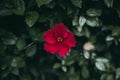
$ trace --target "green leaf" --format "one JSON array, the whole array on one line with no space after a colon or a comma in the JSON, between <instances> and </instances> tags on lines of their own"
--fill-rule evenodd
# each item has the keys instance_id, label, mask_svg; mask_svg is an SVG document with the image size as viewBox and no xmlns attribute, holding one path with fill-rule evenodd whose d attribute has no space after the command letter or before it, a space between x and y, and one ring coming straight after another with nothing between
<instances>
[{"instance_id":1,"label":"green leaf","mask_svg":"<svg viewBox=\"0 0 120 80\"><path fill-rule=\"evenodd\" d=\"M5 51L7 47L8 46L5 46L1 41L0 43L0 52L2 55Z\"/></svg>"},{"instance_id":2,"label":"green leaf","mask_svg":"<svg viewBox=\"0 0 120 80\"><path fill-rule=\"evenodd\" d=\"M101 26L101 23L98 18L87 18L86 24L89 26L93 27L97 27Z\"/></svg>"},{"instance_id":3,"label":"green leaf","mask_svg":"<svg viewBox=\"0 0 120 80\"><path fill-rule=\"evenodd\" d=\"M88 79L90 77L88 69L86 66L83 66L82 69L82 75L84 79Z\"/></svg>"},{"instance_id":4,"label":"green leaf","mask_svg":"<svg viewBox=\"0 0 120 80\"><path fill-rule=\"evenodd\" d=\"M6 35L6 30L0 28L0 36L2 36Z\"/></svg>"},{"instance_id":5,"label":"green leaf","mask_svg":"<svg viewBox=\"0 0 120 80\"><path fill-rule=\"evenodd\" d=\"M75 68L73 67L71 67L69 71L68 76L69 80L80 80L79 74L76 72L75 73Z\"/></svg>"},{"instance_id":6,"label":"green leaf","mask_svg":"<svg viewBox=\"0 0 120 80\"><path fill-rule=\"evenodd\" d=\"M30 36L33 40L36 40L40 42L45 41L43 39L43 35L44 33L39 30L41 29L37 28L31 28L29 32Z\"/></svg>"},{"instance_id":7,"label":"green leaf","mask_svg":"<svg viewBox=\"0 0 120 80\"><path fill-rule=\"evenodd\" d=\"M96 57L96 53L91 53L91 59L95 59Z\"/></svg>"},{"instance_id":8,"label":"green leaf","mask_svg":"<svg viewBox=\"0 0 120 80\"><path fill-rule=\"evenodd\" d=\"M84 53L83 53L85 58L88 59L90 58L90 53L88 51L84 51Z\"/></svg>"},{"instance_id":9,"label":"green leaf","mask_svg":"<svg viewBox=\"0 0 120 80\"><path fill-rule=\"evenodd\" d=\"M19 69L17 68L13 68L11 71L12 74L19 76Z\"/></svg>"},{"instance_id":10,"label":"green leaf","mask_svg":"<svg viewBox=\"0 0 120 80\"><path fill-rule=\"evenodd\" d=\"M39 18L39 13L35 11L31 11L31 12L26 13L25 21L28 26L31 27L36 23Z\"/></svg>"},{"instance_id":11,"label":"green leaf","mask_svg":"<svg viewBox=\"0 0 120 80\"><path fill-rule=\"evenodd\" d=\"M111 74L109 75L108 75L106 80L115 80L113 75Z\"/></svg>"},{"instance_id":12,"label":"green leaf","mask_svg":"<svg viewBox=\"0 0 120 80\"><path fill-rule=\"evenodd\" d=\"M50 19L50 28L51 28L57 23L58 23L57 19L53 17L53 18Z\"/></svg>"},{"instance_id":13,"label":"green leaf","mask_svg":"<svg viewBox=\"0 0 120 80\"><path fill-rule=\"evenodd\" d=\"M23 15L25 11L25 4L23 0L14 0L14 5L16 6L14 10L13 9L14 13L14 14L19 15Z\"/></svg>"},{"instance_id":14,"label":"green leaf","mask_svg":"<svg viewBox=\"0 0 120 80\"><path fill-rule=\"evenodd\" d=\"M104 71L108 71L110 68L110 64L108 59L104 58L97 58L95 64L96 68L99 70Z\"/></svg>"},{"instance_id":15,"label":"green leaf","mask_svg":"<svg viewBox=\"0 0 120 80\"><path fill-rule=\"evenodd\" d=\"M47 14L41 14L39 17L39 21L40 23L48 21L50 18Z\"/></svg>"},{"instance_id":16,"label":"green leaf","mask_svg":"<svg viewBox=\"0 0 120 80\"><path fill-rule=\"evenodd\" d=\"M35 56L35 54L37 50L36 45L31 45L33 46L28 47L25 53L28 57L32 57L34 54Z\"/></svg>"},{"instance_id":17,"label":"green leaf","mask_svg":"<svg viewBox=\"0 0 120 80\"><path fill-rule=\"evenodd\" d=\"M32 76L30 74L26 74L24 73L20 76L20 80L32 80Z\"/></svg>"},{"instance_id":18,"label":"green leaf","mask_svg":"<svg viewBox=\"0 0 120 80\"><path fill-rule=\"evenodd\" d=\"M43 5L48 4L53 0L36 0L36 2L39 8L40 7Z\"/></svg>"},{"instance_id":19,"label":"green leaf","mask_svg":"<svg viewBox=\"0 0 120 80\"><path fill-rule=\"evenodd\" d=\"M74 26L78 26L79 25L79 21L78 17L75 17L72 21L72 25Z\"/></svg>"},{"instance_id":20,"label":"green leaf","mask_svg":"<svg viewBox=\"0 0 120 80\"><path fill-rule=\"evenodd\" d=\"M2 9L0 9L0 15L4 16L13 15L11 14L19 15L23 15L25 11L25 4L23 0L8 0L4 3L3 4L5 5L2 5ZM0 7L1 7L1 6L0 5Z\"/></svg>"},{"instance_id":21,"label":"green leaf","mask_svg":"<svg viewBox=\"0 0 120 80\"><path fill-rule=\"evenodd\" d=\"M90 37L90 32L87 27L83 27L81 31L78 30L80 29L74 29L73 31L75 35L79 37L84 36L88 38ZM77 27L80 28L82 27Z\"/></svg>"},{"instance_id":22,"label":"green leaf","mask_svg":"<svg viewBox=\"0 0 120 80\"><path fill-rule=\"evenodd\" d=\"M120 10L118 8L117 12L119 19L120 17Z\"/></svg>"},{"instance_id":23,"label":"green leaf","mask_svg":"<svg viewBox=\"0 0 120 80\"><path fill-rule=\"evenodd\" d=\"M60 63L56 63L53 65L53 69L57 69L61 67L61 64Z\"/></svg>"},{"instance_id":24,"label":"green leaf","mask_svg":"<svg viewBox=\"0 0 120 80\"><path fill-rule=\"evenodd\" d=\"M84 27L82 31L82 33L85 37L90 38L90 32L87 27Z\"/></svg>"},{"instance_id":25,"label":"green leaf","mask_svg":"<svg viewBox=\"0 0 120 80\"><path fill-rule=\"evenodd\" d=\"M77 7L81 8L82 6L82 0L71 0L72 4Z\"/></svg>"},{"instance_id":26,"label":"green leaf","mask_svg":"<svg viewBox=\"0 0 120 80\"><path fill-rule=\"evenodd\" d=\"M102 77L101 75L100 80L106 80L108 74L102 74Z\"/></svg>"},{"instance_id":27,"label":"green leaf","mask_svg":"<svg viewBox=\"0 0 120 80\"><path fill-rule=\"evenodd\" d=\"M13 14L13 10L9 9L6 9L4 8L0 10L0 14L1 16L5 16L12 15Z\"/></svg>"},{"instance_id":28,"label":"green leaf","mask_svg":"<svg viewBox=\"0 0 120 80\"><path fill-rule=\"evenodd\" d=\"M69 55L63 59L63 63L65 64L62 65L68 65L68 66L72 65L75 61L74 59L78 54L78 52L77 51L72 49L70 53L70 55Z\"/></svg>"},{"instance_id":29,"label":"green leaf","mask_svg":"<svg viewBox=\"0 0 120 80\"><path fill-rule=\"evenodd\" d=\"M60 74L59 76L59 80L67 80L67 76L64 74Z\"/></svg>"},{"instance_id":30,"label":"green leaf","mask_svg":"<svg viewBox=\"0 0 120 80\"><path fill-rule=\"evenodd\" d=\"M67 67L66 66L62 66L62 70L65 72L67 72Z\"/></svg>"},{"instance_id":31,"label":"green leaf","mask_svg":"<svg viewBox=\"0 0 120 80\"><path fill-rule=\"evenodd\" d=\"M120 79L120 68L117 68L116 71L116 78L117 80Z\"/></svg>"},{"instance_id":32,"label":"green leaf","mask_svg":"<svg viewBox=\"0 0 120 80\"><path fill-rule=\"evenodd\" d=\"M20 68L25 66L25 62L24 59L23 59L20 57L16 57L12 60L11 65L13 67Z\"/></svg>"},{"instance_id":33,"label":"green leaf","mask_svg":"<svg viewBox=\"0 0 120 80\"><path fill-rule=\"evenodd\" d=\"M39 72L37 68L35 67L31 67L30 71L32 75L33 74L36 78L37 77L39 76Z\"/></svg>"},{"instance_id":34,"label":"green leaf","mask_svg":"<svg viewBox=\"0 0 120 80\"><path fill-rule=\"evenodd\" d=\"M116 28L114 25L112 29L111 27L112 32L112 36L119 36L120 34L120 26L116 26Z\"/></svg>"},{"instance_id":35,"label":"green leaf","mask_svg":"<svg viewBox=\"0 0 120 80\"><path fill-rule=\"evenodd\" d=\"M99 16L102 14L102 10L100 9L91 8L89 9L88 9L86 13L87 15L92 17Z\"/></svg>"},{"instance_id":36,"label":"green leaf","mask_svg":"<svg viewBox=\"0 0 120 80\"><path fill-rule=\"evenodd\" d=\"M3 43L6 45L12 45L16 44L17 38L14 34L10 33L8 34L7 34L3 37L2 38Z\"/></svg>"},{"instance_id":37,"label":"green leaf","mask_svg":"<svg viewBox=\"0 0 120 80\"><path fill-rule=\"evenodd\" d=\"M67 7L66 2L62 0L58 0L58 2L57 2L60 7L65 10Z\"/></svg>"},{"instance_id":38,"label":"green leaf","mask_svg":"<svg viewBox=\"0 0 120 80\"><path fill-rule=\"evenodd\" d=\"M107 36L106 39L106 41L113 41L114 39L115 38L111 36Z\"/></svg>"},{"instance_id":39,"label":"green leaf","mask_svg":"<svg viewBox=\"0 0 120 80\"><path fill-rule=\"evenodd\" d=\"M67 15L71 15L74 11L74 7L73 7L70 5L68 5L67 8Z\"/></svg>"},{"instance_id":40,"label":"green leaf","mask_svg":"<svg viewBox=\"0 0 120 80\"><path fill-rule=\"evenodd\" d=\"M24 39L23 38L19 38L21 39L18 39L16 45L18 49L19 50L23 50L26 45L26 43Z\"/></svg>"},{"instance_id":41,"label":"green leaf","mask_svg":"<svg viewBox=\"0 0 120 80\"><path fill-rule=\"evenodd\" d=\"M80 27L83 27L86 22L86 18L84 16L80 16L79 19L79 23Z\"/></svg>"},{"instance_id":42,"label":"green leaf","mask_svg":"<svg viewBox=\"0 0 120 80\"><path fill-rule=\"evenodd\" d=\"M1 76L1 78L5 78L9 75L10 71L8 70L3 70Z\"/></svg>"},{"instance_id":43,"label":"green leaf","mask_svg":"<svg viewBox=\"0 0 120 80\"><path fill-rule=\"evenodd\" d=\"M79 37L82 36L83 36L82 32L78 31L77 29L73 29L74 34Z\"/></svg>"},{"instance_id":44,"label":"green leaf","mask_svg":"<svg viewBox=\"0 0 120 80\"><path fill-rule=\"evenodd\" d=\"M69 76L69 80L80 80L78 73L77 75L75 74L73 74Z\"/></svg>"},{"instance_id":45,"label":"green leaf","mask_svg":"<svg viewBox=\"0 0 120 80\"><path fill-rule=\"evenodd\" d=\"M113 5L113 1L115 0L104 0L104 1L108 8L112 7Z\"/></svg>"}]
</instances>

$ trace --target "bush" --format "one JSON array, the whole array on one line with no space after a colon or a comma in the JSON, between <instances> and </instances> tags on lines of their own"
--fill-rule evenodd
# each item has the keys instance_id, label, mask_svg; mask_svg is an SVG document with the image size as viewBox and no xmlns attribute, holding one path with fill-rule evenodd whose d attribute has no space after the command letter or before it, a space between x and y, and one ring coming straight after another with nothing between
<instances>
[{"instance_id":1,"label":"bush","mask_svg":"<svg viewBox=\"0 0 120 80\"><path fill-rule=\"evenodd\" d=\"M114 0L0 0L0 80L120 80L120 24L120 1ZM44 47L45 41L44 36L45 32L54 28L54 25L61 23L61 22L65 24L69 31L74 33L76 43L76 47L70 49L69 54L64 56L66 57L62 57L57 54L51 55L51 53L45 50Z\"/></svg>"}]
</instances>

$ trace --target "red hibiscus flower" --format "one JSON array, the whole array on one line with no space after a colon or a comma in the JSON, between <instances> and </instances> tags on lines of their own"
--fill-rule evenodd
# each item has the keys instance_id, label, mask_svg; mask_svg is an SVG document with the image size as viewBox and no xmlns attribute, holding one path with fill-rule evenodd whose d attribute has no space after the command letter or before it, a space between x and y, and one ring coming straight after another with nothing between
<instances>
[{"instance_id":1,"label":"red hibiscus flower","mask_svg":"<svg viewBox=\"0 0 120 80\"><path fill-rule=\"evenodd\" d=\"M74 36L74 34L73 33L68 31L67 27L62 23L58 23L60 24L56 24L53 28L49 30L44 33L44 39L46 43L44 45L44 49L48 52L52 54L55 54L56 53L60 55L58 56L65 57L70 50L71 48L76 46L76 42Z\"/></svg>"}]
</instances>

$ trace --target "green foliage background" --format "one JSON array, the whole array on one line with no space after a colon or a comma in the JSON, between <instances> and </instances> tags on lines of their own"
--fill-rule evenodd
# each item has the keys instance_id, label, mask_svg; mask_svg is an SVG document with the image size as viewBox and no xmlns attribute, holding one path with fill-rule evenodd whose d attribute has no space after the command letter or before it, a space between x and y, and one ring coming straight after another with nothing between
<instances>
[{"instance_id":1,"label":"green foliage background","mask_svg":"<svg viewBox=\"0 0 120 80\"><path fill-rule=\"evenodd\" d=\"M118 0L0 0L0 80L120 80L120 5L119 7L120 1ZM67 26L70 31L74 32L77 44L76 48L71 49L70 54L63 59L57 55L51 55L45 51L44 52L43 46L44 42L43 37L43 32L53 27L57 23L62 22ZM83 47L86 42L91 42L96 47L92 50L86 51Z\"/></svg>"}]
</instances>

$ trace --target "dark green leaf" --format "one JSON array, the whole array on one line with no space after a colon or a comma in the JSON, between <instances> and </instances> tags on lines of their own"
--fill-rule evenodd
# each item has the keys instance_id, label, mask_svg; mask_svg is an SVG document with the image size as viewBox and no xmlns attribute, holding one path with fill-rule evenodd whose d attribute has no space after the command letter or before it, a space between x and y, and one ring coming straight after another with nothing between
<instances>
[{"instance_id":1,"label":"dark green leaf","mask_svg":"<svg viewBox=\"0 0 120 80\"><path fill-rule=\"evenodd\" d=\"M88 79L90 77L88 69L86 66L83 66L82 69L82 75L84 79Z\"/></svg>"},{"instance_id":2,"label":"dark green leaf","mask_svg":"<svg viewBox=\"0 0 120 80\"><path fill-rule=\"evenodd\" d=\"M78 52L75 50L71 50L70 55L69 55L66 57L65 57L63 61L64 61L64 65L69 65L69 66L73 64L75 62L74 59L77 55L78 57Z\"/></svg>"},{"instance_id":3,"label":"dark green leaf","mask_svg":"<svg viewBox=\"0 0 120 80\"><path fill-rule=\"evenodd\" d=\"M26 45L26 43L24 39L23 38L19 38L21 39L18 39L16 45L18 49L19 50L23 50Z\"/></svg>"},{"instance_id":4,"label":"dark green leaf","mask_svg":"<svg viewBox=\"0 0 120 80\"><path fill-rule=\"evenodd\" d=\"M104 1L108 8L112 7L113 5L113 1L115 0L104 0Z\"/></svg>"},{"instance_id":5,"label":"dark green leaf","mask_svg":"<svg viewBox=\"0 0 120 80\"><path fill-rule=\"evenodd\" d=\"M100 80L106 80L107 76L107 74L102 74L102 77L101 75Z\"/></svg>"},{"instance_id":6,"label":"dark green leaf","mask_svg":"<svg viewBox=\"0 0 120 80\"><path fill-rule=\"evenodd\" d=\"M22 74L20 77L20 80L32 80L31 76L29 75L31 74L24 74L26 73Z\"/></svg>"},{"instance_id":7,"label":"dark green leaf","mask_svg":"<svg viewBox=\"0 0 120 80\"><path fill-rule=\"evenodd\" d=\"M57 18L51 18L50 21L50 25L51 29L56 23L58 23L56 19Z\"/></svg>"},{"instance_id":8,"label":"dark green leaf","mask_svg":"<svg viewBox=\"0 0 120 80\"><path fill-rule=\"evenodd\" d=\"M37 50L36 45L31 45L33 46L28 47L25 53L28 57L30 57L34 56Z\"/></svg>"},{"instance_id":9,"label":"dark green leaf","mask_svg":"<svg viewBox=\"0 0 120 80\"><path fill-rule=\"evenodd\" d=\"M4 4L2 7L2 9L0 9L0 15L4 16L13 15L11 14L19 15L23 15L25 10L25 4L23 0L10 0L12 1L6 0L6 2L2 4Z\"/></svg>"},{"instance_id":10,"label":"dark green leaf","mask_svg":"<svg viewBox=\"0 0 120 80\"><path fill-rule=\"evenodd\" d=\"M70 5L68 5L67 8L67 15L69 15L73 13L74 11L74 7L73 7Z\"/></svg>"},{"instance_id":11,"label":"dark green leaf","mask_svg":"<svg viewBox=\"0 0 120 80\"><path fill-rule=\"evenodd\" d=\"M0 44L0 53L3 54L7 47L8 46L5 46L1 41Z\"/></svg>"},{"instance_id":12,"label":"dark green leaf","mask_svg":"<svg viewBox=\"0 0 120 80\"><path fill-rule=\"evenodd\" d=\"M43 32L39 31L41 30L37 28L31 28L29 33L32 39L35 40L39 41L39 42L43 41Z\"/></svg>"},{"instance_id":13,"label":"dark green leaf","mask_svg":"<svg viewBox=\"0 0 120 80\"><path fill-rule=\"evenodd\" d=\"M13 10L9 9L2 9L1 8L0 13L1 16L5 16L12 15L13 14Z\"/></svg>"},{"instance_id":14,"label":"dark green leaf","mask_svg":"<svg viewBox=\"0 0 120 80\"><path fill-rule=\"evenodd\" d=\"M39 8L40 7L43 5L48 4L53 0L36 0L36 2Z\"/></svg>"},{"instance_id":15,"label":"dark green leaf","mask_svg":"<svg viewBox=\"0 0 120 80\"><path fill-rule=\"evenodd\" d=\"M19 69L17 68L13 68L11 71L12 74L19 76Z\"/></svg>"},{"instance_id":16,"label":"dark green leaf","mask_svg":"<svg viewBox=\"0 0 120 80\"><path fill-rule=\"evenodd\" d=\"M12 45L16 44L17 38L14 34L10 33L7 34L7 35L2 38L3 43L6 45Z\"/></svg>"},{"instance_id":17,"label":"dark green leaf","mask_svg":"<svg viewBox=\"0 0 120 80\"><path fill-rule=\"evenodd\" d=\"M67 80L67 76L64 74L60 74L59 76L59 80Z\"/></svg>"},{"instance_id":18,"label":"dark green leaf","mask_svg":"<svg viewBox=\"0 0 120 80\"><path fill-rule=\"evenodd\" d=\"M115 80L113 75L111 74L112 75L108 75L106 80Z\"/></svg>"},{"instance_id":19,"label":"dark green leaf","mask_svg":"<svg viewBox=\"0 0 120 80\"><path fill-rule=\"evenodd\" d=\"M101 26L101 23L98 18L87 18L86 24L89 26L93 27L97 27Z\"/></svg>"},{"instance_id":20,"label":"dark green leaf","mask_svg":"<svg viewBox=\"0 0 120 80\"><path fill-rule=\"evenodd\" d=\"M82 33L85 37L89 38L90 36L90 32L87 27L84 27L82 31Z\"/></svg>"},{"instance_id":21,"label":"dark green leaf","mask_svg":"<svg viewBox=\"0 0 120 80\"><path fill-rule=\"evenodd\" d=\"M20 68L25 66L25 62L24 59L23 59L20 57L16 57L12 60L11 65L13 67Z\"/></svg>"},{"instance_id":22,"label":"dark green leaf","mask_svg":"<svg viewBox=\"0 0 120 80\"><path fill-rule=\"evenodd\" d=\"M73 30L73 31L75 35L81 37L79 36L83 36L82 32L80 32L76 29Z\"/></svg>"},{"instance_id":23,"label":"dark green leaf","mask_svg":"<svg viewBox=\"0 0 120 80\"><path fill-rule=\"evenodd\" d=\"M114 25L112 29L111 27L112 31L112 36L119 36L120 34L120 26L116 26L115 28Z\"/></svg>"},{"instance_id":24,"label":"dark green leaf","mask_svg":"<svg viewBox=\"0 0 120 80\"><path fill-rule=\"evenodd\" d=\"M23 15L25 11L25 4L23 0L14 0L15 9L14 10L14 14L19 15Z\"/></svg>"},{"instance_id":25,"label":"dark green leaf","mask_svg":"<svg viewBox=\"0 0 120 80\"><path fill-rule=\"evenodd\" d=\"M45 14L41 14L40 16L39 14L39 21L40 23L45 22L49 20L49 16Z\"/></svg>"},{"instance_id":26,"label":"dark green leaf","mask_svg":"<svg viewBox=\"0 0 120 80\"><path fill-rule=\"evenodd\" d=\"M29 12L26 14L25 21L28 26L31 27L36 23L39 18L39 13L35 11L31 11L33 12Z\"/></svg>"},{"instance_id":27,"label":"dark green leaf","mask_svg":"<svg viewBox=\"0 0 120 80\"><path fill-rule=\"evenodd\" d=\"M72 4L77 7L81 8L82 6L82 0L71 0Z\"/></svg>"},{"instance_id":28,"label":"dark green leaf","mask_svg":"<svg viewBox=\"0 0 120 80\"><path fill-rule=\"evenodd\" d=\"M61 67L61 64L59 63L55 63L53 66L54 69L57 69Z\"/></svg>"},{"instance_id":29,"label":"dark green leaf","mask_svg":"<svg viewBox=\"0 0 120 80\"><path fill-rule=\"evenodd\" d=\"M8 76L10 72L8 71L10 70L4 70L1 75L1 78L4 78Z\"/></svg>"},{"instance_id":30,"label":"dark green leaf","mask_svg":"<svg viewBox=\"0 0 120 80\"><path fill-rule=\"evenodd\" d=\"M87 13L87 15L92 17L99 16L103 13L102 12L101 9L89 8L91 9L88 9L86 13Z\"/></svg>"},{"instance_id":31,"label":"dark green leaf","mask_svg":"<svg viewBox=\"0 0 120 80\"><path fill-rule=\"evenodd\" d=\"M79 21L78 17L75 17L72 21L72 25L74 26L78 26L79 25Z\"/></svg>"},{"instance_id":32,"label":"dark green leaf","mask_svg":"<svg viewBox=\"0 0 120 80\"><path fill-rule=\"evenodd\" d=\"M120 68L117 68L116 71L116 78L117 80L120 79Z\"/></svg>"},{"instance_id":33,"label":"dark green leaf","mask_svg":"<svg viewBox=\"0 0 120 80\"><path fill-rule=\"evenodd\" d=\"M79 74L78 73L74 71L74 68L70 68L70 71L68 75L69 80L80 80Z\"/></svg>"}]
</instances>

